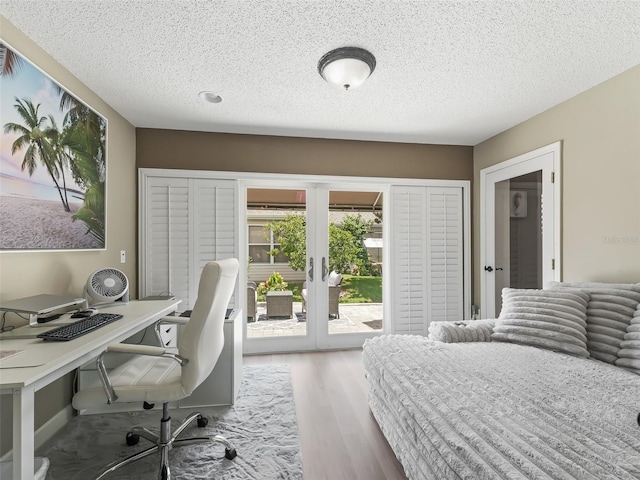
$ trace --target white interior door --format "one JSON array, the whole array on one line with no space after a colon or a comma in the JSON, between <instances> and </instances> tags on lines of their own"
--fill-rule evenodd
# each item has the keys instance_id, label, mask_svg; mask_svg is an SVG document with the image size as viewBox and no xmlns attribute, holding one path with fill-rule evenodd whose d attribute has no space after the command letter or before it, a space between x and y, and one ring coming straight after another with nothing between
<instances>
[{"instance_id":1,"label":"white interior door","mask_svg":"<svg viewBox=\"0 0 640 480\"><path fill-rule=\"evenodd\" d=\"M543 288L547 282L560 279L560 143L555 143L485 169L481 170L481 260L482 318L494 318L498 316L502 305L501 292L504 287L523 288Z\"/></svg>"}]
</instances>

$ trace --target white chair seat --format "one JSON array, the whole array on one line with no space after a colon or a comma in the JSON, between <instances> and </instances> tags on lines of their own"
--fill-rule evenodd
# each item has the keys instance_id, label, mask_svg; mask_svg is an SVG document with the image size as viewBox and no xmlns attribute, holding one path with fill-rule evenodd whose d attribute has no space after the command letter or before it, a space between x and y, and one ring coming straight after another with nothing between
<instances>
[{"instance_id":1,"label":"white chair seat","mask_svg":"<svg viewBox=\"0 0 640 480\"><path fill-rule=\"evenodd\" d=\"M181 383L181 368L178 362L170 358L141 356L128 361L108 373L119 402L138 402L159 403L175 401L186 397L191 392L186 392ZM89 385L74 396L72 402L74 408L79 410L88 408L104 402L105 397L104 388L98 379L94 384Z\"/></svg>"}]
</instances>

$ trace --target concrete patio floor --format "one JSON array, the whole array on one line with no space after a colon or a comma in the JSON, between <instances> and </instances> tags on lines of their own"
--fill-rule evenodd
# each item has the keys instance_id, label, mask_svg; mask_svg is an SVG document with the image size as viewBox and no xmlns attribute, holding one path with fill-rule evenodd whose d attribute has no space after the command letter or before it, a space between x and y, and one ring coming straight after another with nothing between
<instances>
[{"instance_id":1,"label":"concrete patio floor","mask_svg":"<svg viewBox=\"0 0 640 480\"><path fill-rule=\"evenodd\" d=\"M328 318L329 334L337 334L378 331L382 329L383 304L339 304L340 318ZM293 302L293 318L266 318L266 302L257 302L257 321L249 321L247 325L247 334L248 338L306 335L306 313L302 313L302 306L300 302Z\"/></svg>"}]
</instances>

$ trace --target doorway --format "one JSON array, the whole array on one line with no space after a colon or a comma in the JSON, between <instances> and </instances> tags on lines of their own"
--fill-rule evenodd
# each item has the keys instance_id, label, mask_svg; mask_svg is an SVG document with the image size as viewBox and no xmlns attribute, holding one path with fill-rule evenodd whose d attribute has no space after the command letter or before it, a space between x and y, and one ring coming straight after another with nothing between
<instances>
[{"instance_id":1,"label":"doorway","mask_svg":"<svg viewBox=\"0 0 640 480\"><path fill-rule=\"evenodd\" d=\"M558 142L485 169L481 170L481 260L482 318L494 318L499 315L502 305L502 289L506 287L517 288L542 288L551 280L560 280L560 143Z\"/></svg>"},{"instance_id":2,"label":"doorway","mask_svg":"<svg viewBox=\"0 0 640 480\"><path fill-rule=\"evenodd\" d=\"M246 236L248 245L246 350L253 352L294 351L333 348L360 347L365 339L383 333L383 253L385 244L383 222L384 188L343 184L305 184L298 182L266 186L257 182L246 186Z\"/></svg>"}]
</instances>

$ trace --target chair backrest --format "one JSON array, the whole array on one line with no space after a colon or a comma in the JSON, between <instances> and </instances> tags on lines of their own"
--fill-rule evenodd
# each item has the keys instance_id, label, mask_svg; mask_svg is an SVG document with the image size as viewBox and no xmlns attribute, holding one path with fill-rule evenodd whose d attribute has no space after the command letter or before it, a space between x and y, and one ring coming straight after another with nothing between
<instances>
[{"instance_id":1,"label":"chair backrest","mask_svg":"<svg viewBox=\"0 0 640 480\"><path fill-rule=\"evenodd\" d=\"M181 383L186 391L190 393L207 378L215 366L224 345L224 337L223 330L226 310L235 287L239 264L238 260L234 258L209 262L204 267L200 278L197 298L188 323L180 339L178 347L180 355L190 361L182 369Z\"/></svg>"}]
</instances>

